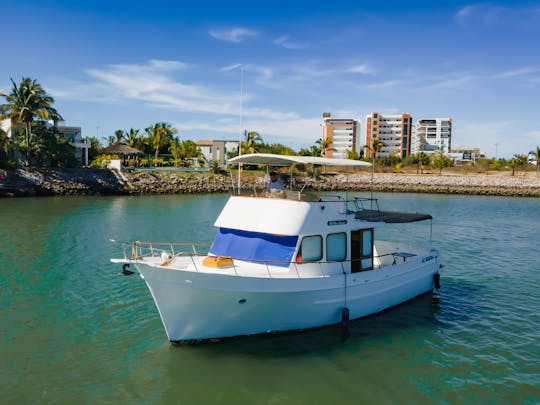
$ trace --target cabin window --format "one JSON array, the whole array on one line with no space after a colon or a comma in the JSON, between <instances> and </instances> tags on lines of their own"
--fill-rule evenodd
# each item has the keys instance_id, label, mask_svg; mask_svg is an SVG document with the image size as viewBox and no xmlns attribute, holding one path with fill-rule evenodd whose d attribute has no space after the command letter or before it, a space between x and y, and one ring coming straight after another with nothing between
<instances>
[{"instance_id":1,"label":"cabin window","mask_svg":"<svg viewBox=\"0 0 540 405\"><path fill-rule=\"evenodd\" d=\"M347 254L347 242L346 233L338 233L328 234L326 240L327 261L345 261Z\"/></svg>"},{"instance_id":2,"label":"cabin window","mask_svg":"<svg viewBox=\"0 0 540 405\"><path fill-rule=\"evenodd\" d=\"M319 235L312 236L303 237L302 241L299 254L301 257L302 262L309 262L318 261L322 259L322 237Z\"/></svg>"}]
</instances>

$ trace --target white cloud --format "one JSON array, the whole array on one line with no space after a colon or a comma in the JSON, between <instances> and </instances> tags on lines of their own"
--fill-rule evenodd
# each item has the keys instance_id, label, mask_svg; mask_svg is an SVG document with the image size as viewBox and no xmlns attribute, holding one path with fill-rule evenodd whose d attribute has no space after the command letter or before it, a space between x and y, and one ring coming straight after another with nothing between
<instances>
[{"instance_id":1,"label":"white cloud","mask_svg":"<svg viewBox=\"0 0 540 405\"><path fill-rule=\"evenodd\" d=\"M291 41L289 35L282 35L274 40L273 43L275 45L281 46L287 49L295 50L308 48L310 46L309 43L305 42L299 42Z\"/></svg>"},{"instance_id":2,"label":"white cloud","mask_svg":"<svg viewBox=\"0 0 540 405\"><path fill-rule=\"evenodd\" d=\"M480 25L486 27L505 26L513 29L528 28L537 29L538 25L538 20L539 8L534 6L514 5L511 7L505 7L487 3L478 3L465 6L459 9L454 16L457 23L462 26L475 26Z\"/></svg>"},{"instance_id":3,"label":"white cloud","mask_svg":"<svg viewBox=\"0 0 540 405\"><path fill-rule=\"evenodd\" d=\"M519 76L528 75L536 73L540 71L540 69L539 68L529 67L522 67L524 68L520 68L508 71L502 72L498 74L494 75L494 78L511 78Z\"/></svg>"},{"instance_id":4,"label":"white cloud","mask_svg":"<svg viewBox=\"0 0 540 405\"><path fill-rule=\"evenodd\" d=\"M394 87L398 86L402 83L401 82L396 80L387 80L389 81L385 81L377 83L373 83L366 86L367 88L372 89L381 89Z\"/></svg>"},{"instance_id":5,"label":"white cloud","mask_svg":"<svg viewBox=\"0 0 540 405\"><path fill-rule=\"evenodd\" d=\"M463 25L467 23L468 21L474 14L477 10L478 9L478 5L467 5L458 10L456 14L455 13L455 17L458 22L459 23Z\"/></svg>"},{"instance_id":6,"label":"white cloud","mask_svg":"<svg viewBox=\"0 0 540 405\"><path fill-rule=\"evenodd\" d=\"M440 89L444 88L449 89L455 89L460 88L467 84L471 82L475 77L471 75L464 75L464 76L453 78L445 79L428 86L428 88L433 89Z\"/></svg>"},{"instance_id":7,"label":"white cloud","mask_svg":"<svg viewBox=\"0 0 540 405\"><path fill-rule=\"evenodd\" d=\"M59 98L116 103L122 103L128 101L137 101L156 108L182 112L210 114L225 116L237 116L239 112L239 93L217 90L210 87L184 83L171 76L172 71L180 68L181 64L175 64L170 61L150 61L145 64L111 65L101 68L88 69L86 73L94 79L93 83L84 84L72 82L70 86L58 86L71 89L62 91L54 90L55 95ZM277 111L270 108L262 108L253 106L242 109L244 117L262 118L272 120L296 120L301 118L295 112ZM271 80L273 73L271 68L247 65L245 66L258 74L258 80ZM252 96L244 93L244 101L250 100Z\"/></svg>"},{"instance_id":8,"label":"white cloud","mask_svg":"<svg viewBox=\"0 0 540 405\"><path fill-rule=\"evenodd\" d=\"M357 65L351 66L345 70L346 72L350 73L369 74L373 73L374 71L373 69L366 64L361 64Z\"/></svg>"},{"instance_id":9,"label":"white cloud","mask_svg":"<svg viewBox=\"0 0 540 405\"><path fill-rule=\"evenodd\" d=\"M218 31L213 30L209 31L210 36L218 40L228 42L234 43L238 43L242 42L248 38L256 36L259 34L258 32L247 28L242 28L238 27L234 28L228 30Z\"/></svg>"},{"instance_id":10,"label":"white cloud","mask_svg":"<svg viewBox=\"0 0 540 405\"><path fill-rule=\"evenodd\" d=\"M293 119L281 120L277 120L262 118L254 118L244 121L243 129L249 130L253 129L260 133L265 141L276 142L281 142L290 146L292 141L305 145L312 144L321 137L321 118L311 118L297 117ZM239 122L234 120L216 119L217 120L196 121L184 121L176 125L186 131L205 131L228 135L228 138L236 139L240 133Z\"/></svg>"},{"instance_id":11,"label":"white cloud","mask_svg":"<svg viewBox=\"0 0 540 405\"><path fill-rule=\"evenodd\" d=\"M241 68L243 65L238 63L237 64L233 64L226 66L223 67L219 70L226 72Z\"/></svg>"}]
</instances>

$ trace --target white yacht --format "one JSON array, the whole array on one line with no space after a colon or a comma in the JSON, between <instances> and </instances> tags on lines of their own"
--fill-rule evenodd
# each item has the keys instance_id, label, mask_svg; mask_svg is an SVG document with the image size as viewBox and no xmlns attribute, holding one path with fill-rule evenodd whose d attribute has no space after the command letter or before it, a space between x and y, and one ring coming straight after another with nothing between
<instances>
[{"instance_id":1,"label":"white yacht","mask_svg":"<svg viewBox=\"0 0 540 405\"><path fill-rule=\"evenodd\" d=\"M173 343L305 329L334 324L369 315L404 302L438 287L439 253L428 243L423 247L408 245L408 234L403 234L404 243L377 240L378 229L386 224L431 220L431 215L380 211L375 199L317 195L287 190L268 193L255 193L249 196L232 195L215 221L217 233L210 247L199 244L136 242L124 245L124 257L110 261L123 264L126 274L128 265L134 265L140 276L146 283L156 304L169 340ZM264 154L250 154L231 159L229 163L260 164L275 166L290 166L296 163L350 166L370 166L364 162L348 160Z\"/></svg>"}]
</instances>

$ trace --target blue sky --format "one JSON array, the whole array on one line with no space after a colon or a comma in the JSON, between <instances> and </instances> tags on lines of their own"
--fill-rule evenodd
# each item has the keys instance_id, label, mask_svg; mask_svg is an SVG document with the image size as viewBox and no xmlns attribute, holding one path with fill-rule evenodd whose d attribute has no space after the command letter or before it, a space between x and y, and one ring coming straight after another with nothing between
<instances>
[{"instance_id":1,"label":"blue sky","mask_svg":"<svg viewBox=\"0 0 540 405\"><path fill-rule=\"evenodd\" d=\"M365 116L375 110L383 114L410 113L414 118L451 117L454 123L452 145L479 147L490 156L509 156L530 151L540 143L540 2L392 1L378 2L348 1L298 1L246 2L88 1L2 1L3 56L0 62L0 91L9 91L11 77L18 81L23 75L37 79L56 100L56 107L70 125L81 125L84 135L106 137L118 129L143 128L161 120L177 126L181 139L239 139L240 64L244 71L243 129L259 131L266 141L281 142L296 148L313 144L321 135L321 115L328 110L335 117L360 119L364 124Z\"/></svg>"}]
</instances>

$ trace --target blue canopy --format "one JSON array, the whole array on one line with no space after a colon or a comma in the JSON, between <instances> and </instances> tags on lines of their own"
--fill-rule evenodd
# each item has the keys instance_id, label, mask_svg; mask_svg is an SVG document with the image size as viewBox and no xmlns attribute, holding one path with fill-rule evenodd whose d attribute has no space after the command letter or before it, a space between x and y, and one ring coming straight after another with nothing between
<instances>
[{"instance_id":1,"label":"blue canopy","mask_svg":"<svg viewBox=\"0 0 540 405\"><path fill-rule=\"evenodd\" d=\"M225 256L250 261L275 262L270 264L282 267L288 267L294 253L297 244L298 236L285 236L273 235L265 233L250 232L226 228L219 228L218 232L210 249L210 253L217 256Z\"/></svg>"}]
</instances>

